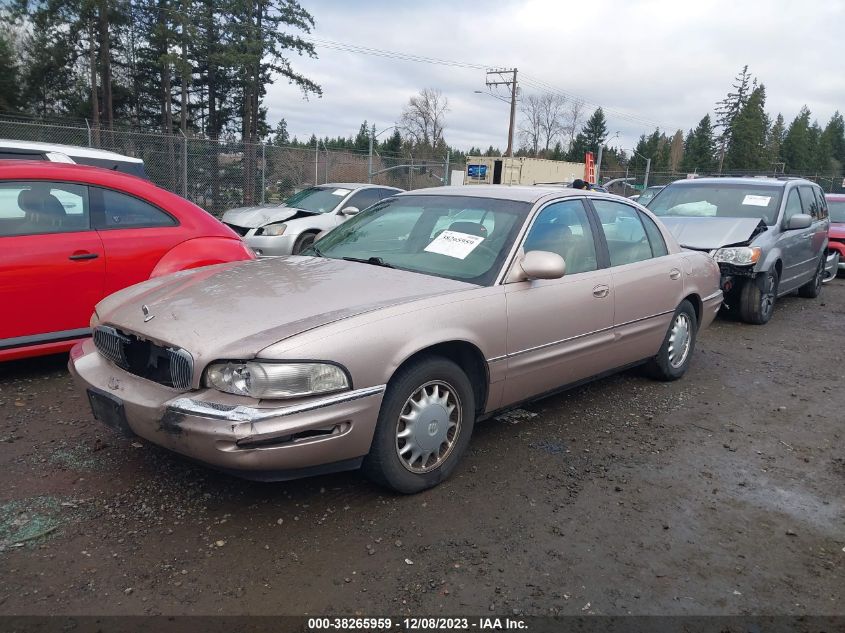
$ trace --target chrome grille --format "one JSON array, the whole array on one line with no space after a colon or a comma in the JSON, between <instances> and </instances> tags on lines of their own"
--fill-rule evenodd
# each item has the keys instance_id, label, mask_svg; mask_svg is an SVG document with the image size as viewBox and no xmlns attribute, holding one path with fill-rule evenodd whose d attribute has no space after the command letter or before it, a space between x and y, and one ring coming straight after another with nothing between
<instances>
[{"instance_id":1,"label":"chrome grille","mask_svg":"<svg viewBox=\"0 0 845 633\"><path fill-rule=\"evenodd\" d=\"M169 387L186 390L191 388L193 375L193 358L189 352L179 347L165 347L127 332L122 332L111 326L100 325L94 328L93 337L95 345L99 353L119 367L133 374Z\"/></svg>"},{"instance_id":2,"label":"chrome grille","mask_svg":"<svg viewBox=\"0 0 845 633\"><path fill-rule=\"evenodd\" d=\"M172 386L176 388L185 389L190 388L192 379L193 369L193 361L192 357L186 350L179 348L167 348L170 362L170 373Z\"/></svg>"},{"instance_id":3,"label":"chrome grille","mask_svg":"<svg viewBox=\"0 0 845 633\"><path fill-rule=\"evenodd\" d=\"M98 326L94 329L93 338L96 347L100 354L117 365L125 369L128 365L124 352L125 346L130 339L120 333L114 328L107 326Z\"/></svg>"}]
</instances>

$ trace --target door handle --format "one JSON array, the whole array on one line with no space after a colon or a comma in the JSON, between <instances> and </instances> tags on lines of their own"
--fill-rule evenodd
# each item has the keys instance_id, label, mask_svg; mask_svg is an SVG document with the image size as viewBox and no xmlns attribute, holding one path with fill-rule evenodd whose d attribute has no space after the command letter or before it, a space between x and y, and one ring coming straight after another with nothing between
<instances>
[{"instance_id":1,"label":"door handle","mask_svg":"<svg viewBox=\"0 0 845 633\"><path fill-rule=\"evenodd\" d=\"M593 296L597 298L603 298L608 296L609 292L609 286L605 285L598 285L593 288Z\"/></svg>"},{"instance_id":2,"label":"door handle","mask_svg":"<svg viewBox=\"0 0 845 633\"><path fill-rule=\"evenodd\" d=\"M681 275L681 271L678 269L674 268L670 270L669 275L671 279L675 280L679 279Z\"/></svg>"},{"instance_id":3,"label":"door handle","mask_svg":"<svg viewBox=\"0 0 845 633\"><path fill-rule=\"evenodd\" d=\"M97 258L99 254L87 252L76 252L68 257L69 259L75 261L85 260L89 260Z\"/></svg>"}]
</instances>

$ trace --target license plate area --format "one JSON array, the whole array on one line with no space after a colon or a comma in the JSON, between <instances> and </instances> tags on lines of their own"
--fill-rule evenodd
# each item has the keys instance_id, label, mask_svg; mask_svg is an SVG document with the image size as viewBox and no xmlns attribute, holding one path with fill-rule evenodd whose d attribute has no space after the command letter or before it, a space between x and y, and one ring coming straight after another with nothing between
<instances>
[{"instance_id":1,"label":"license plate area","mask_svg":"<svg viewBox=\"0 0 845 633\"><path fill-rule=\"evenodd\" d=\"M99 421L125 436L130 437L135 435L128 425L126 418L125 409L122 400L106 392L90 387L87 391L89 401L94 417Z\"/></svg>"}]
</instances>

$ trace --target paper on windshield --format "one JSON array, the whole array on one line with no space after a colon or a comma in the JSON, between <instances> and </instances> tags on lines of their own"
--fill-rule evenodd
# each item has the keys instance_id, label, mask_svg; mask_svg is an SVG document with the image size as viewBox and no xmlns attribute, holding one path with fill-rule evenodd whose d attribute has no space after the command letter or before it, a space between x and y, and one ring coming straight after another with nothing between
<instances>
[{"instance_id":1,"label":"paper on windshield","mask_svg":"<svg viewBox=\"0 0 845 633\"><path fill-rule=\"evenodd\" d=\"M749 194L744 197L742 204L745 205L765 207L769 205L771 198L770 196L752 195Z\"/></svg>"},{"instance_id":2,"label":"paper on windshield","mask_svg":"<svg viewBox=\"0 0 845 633\"><path fill-rule=\"evenodd\" d=\"M347 189L340 188L333 191L332 194L336 196L345 196L351 192L351 190Z\"/></svg>"},{"instance_id":3,"label":"paper on windshield","mask_svg":"<svg viewBox=\"0 0 845 633\"><path fill-rule=\"evenodd\" d=\"M466 258L480 243L484 241L483 237L473 235L455 231L445 230L432 241L424 250L427 252L435 253L462 260Z\"/></svg>"}]
</instances>

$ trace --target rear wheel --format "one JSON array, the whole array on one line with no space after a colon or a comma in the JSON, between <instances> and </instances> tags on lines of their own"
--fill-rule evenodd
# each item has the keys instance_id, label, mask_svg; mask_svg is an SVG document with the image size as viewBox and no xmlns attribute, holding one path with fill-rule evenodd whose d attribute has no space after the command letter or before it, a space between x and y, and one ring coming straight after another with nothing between
<instances>
[{"instance_id":1,"label":"rear wheel","mask_svg":"<svg viewBox=\"0 0 845 633\"><path fill-rule=\"evenodd\" d=\"M671 323L658 354L646 364L646 371L654 378L659 380L670 381L681 378L687 370L694 349L698 326L695 310L689 300L684 300L675 311Z\"/></svg>"},{"instance_id":2,"label":"rear wheel","mask_svg":"<svg viewBox=\"0 0 845 633\"><path fill-rule=\"evenodd\" d=\"M740 293L739 317L745 322L755 324L766 324L771 318L777 296L779 277L776 269L772 269L760 274L755 278L745 280Z\"/></svg>"},{"instance_id":3,"label":"rear wheel","mask_svg":"<svg viewBox=\"0 0 845 633\"><path fill-rule=\"evenodd\" d=\"M447 359L434 356L425 358L400 370L389 382L380 412L370 452L364 460L363 469L366 475L381 485L402 493L411 494L435 486L450 476L466 449L474 426L475 405L472 387L466 375L459 366Z\"/></svg>"},{"instance_id":4,"label":"rear wheel","mask_svg":"<svg viewBox=\"0 0 845 633\"><path fill-rule=\"evenodd\" d=\"M826 258L822 256L812 279L799 288L798 295L804 298L816 298L820 294L825 274L825 266Z\"/></svg>"},{"instance_id":5,"label":"rear wheel","mask_svg":"<svg viewBox=\"0 0 845 633\"><path fill-rule=\"evenodd\" d=\"M310 232L312 233L302 233L296 241L292 250L292 254L296 255L300 254L303 250L312 245L315 241L316 237L316 233Z\"/></svg>"}]
</instances>

